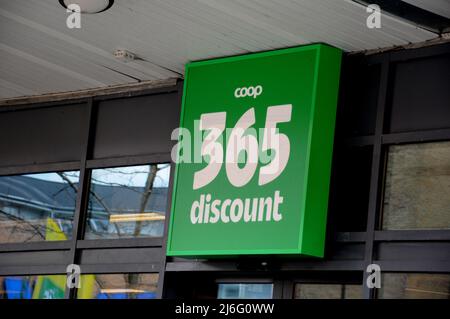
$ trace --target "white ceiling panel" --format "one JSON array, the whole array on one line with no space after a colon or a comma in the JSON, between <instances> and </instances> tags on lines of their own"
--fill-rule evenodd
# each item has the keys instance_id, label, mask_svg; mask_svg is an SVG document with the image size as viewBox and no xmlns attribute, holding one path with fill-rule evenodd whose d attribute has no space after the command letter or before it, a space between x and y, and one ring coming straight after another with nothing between
<instances>
[{"instance_id":1,"label":"white ceiling panel","mask_svg":"<svg viewBox=\"0 0 450 319\"><path fill-rule=\"evenodd\" d=\"M324 42L349 52L382 48L419 42L435 38L435 34L417 27L403 20L383 14L381 29L368 29L366 25L367 13L365 7L348 0L119 0L107 11L97 14L81 16L81 29L70 29L65 25L68 14L56 0L0 0L0 99L103 87L154 80L182 77L185 63L190 61L273 49L318 42ZM117 60L112 54L117 49L127 49L139 58L127 63Z\"/></svg>"}]
</instances>

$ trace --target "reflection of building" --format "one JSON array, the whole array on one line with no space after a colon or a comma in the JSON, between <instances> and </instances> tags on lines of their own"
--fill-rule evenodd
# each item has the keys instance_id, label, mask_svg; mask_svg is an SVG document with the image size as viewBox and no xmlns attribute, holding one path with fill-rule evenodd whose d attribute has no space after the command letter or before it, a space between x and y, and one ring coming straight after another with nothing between
<instances>
[{"instance_id":1,"label":"reflection of building","mask_svg":"<svg viewBox=\"0 0 450 319\"><path fill-rule=\"evenodd\" d=\"M70 184L66 181L56 182L25 176L9 176L0 178L0 242L29 241L36 241L45 239L48 229L46 229L47 218L53 219L66 236L71 237L73 215L75 210L76 196L74 189L78 187L77 183ZM143 188L123 185L95 185L92 190L95 194L89 204L90 212L89 225L93 236L104 237L109 233L119 233L123 236L132 235L137 222L143 223L139 234L149 236L157 236L162 233L167 196L167 188L156 187L152 189L151 194L143 212L139 211Z\"/></svg>"},{"instance_id":2,"label":"reflection of building","mask_svg":"<svg viewBox=\"0 0 450 319\"><path fill-rule=\"evenodd\" d=\"M52 218L58 225L61 230L70 237L72 229L72 221L75 207L76 197L74 190L69 184L60 182L52 182L26 176L8 176L0 178L0 236L2 242L27 241L36 241L45 239L46 235L46 224L47 218ZM74 184L75 188L79 185Z\"/></svg>"},{"instance_id":3,"label":"reflection of building","mask_svg":"<svg viewBox=\"0 0 450 319\"><path fill-rule=\"evenodd\" d=\"M165 213L167 205L167 198L168 188L158 187L151 188L151 194L145 204L145 209L140 211L145 193L144 187L140 187L123 185L98 185L94 184L91 188L88 208L89 214L88 224L90 228L89 234L89 238L104 238L109 234L114 234L113 237L135 237L144 236L153 237L162 236L164 227ZM135 233L138 225L139 225L138 233Z\"/></svg>"},{"instance_id":4,"label":"reflection of building","mask_svg":"<svg viewBox=\"0 0 450 319\"><path fill-rule=\"evenodd\" d=\"M156 298L157 276L150 274L145 275L123 274L117 275L88 275L82 276L82 282L80 290L78 292L78 297L82 299L126 299L130 298L137 299L152 299ZM59 299L64 298L64 289L66 282L66 275L50 275L48 276L28 276L18 277L14 276L6 277L0 277L0 299Z\"/></svg>"}]
</instances>

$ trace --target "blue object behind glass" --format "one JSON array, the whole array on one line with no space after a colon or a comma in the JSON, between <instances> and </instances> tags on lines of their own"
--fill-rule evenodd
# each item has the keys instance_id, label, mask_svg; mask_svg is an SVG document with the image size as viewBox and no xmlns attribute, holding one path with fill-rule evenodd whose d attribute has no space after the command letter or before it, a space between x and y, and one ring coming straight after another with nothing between
<instances>
[{"instance_id":1,"label":"blue object behind glass","mask_svg":"<svg viewBox=\"0 0 450 319\"><path fill-rule=\"evenodd\" d=\"M6 294L8 299L31 299L32 295L32 288L30 285L29 281L23 278L9 277L10 278L5 278L4 283Z\"/></svg>"},{"instance_id":2,"label":"blue object behind glass","mask_svg":"<svg viewBox=\"0 0 450 319\"><path fill-rule=\"evenodd\" d=\"M273 284L253 284L231 283L227 283L225 284L219 284L218 293L218 299L272 299L273 289Z\"/></svg>"}]
</instances>

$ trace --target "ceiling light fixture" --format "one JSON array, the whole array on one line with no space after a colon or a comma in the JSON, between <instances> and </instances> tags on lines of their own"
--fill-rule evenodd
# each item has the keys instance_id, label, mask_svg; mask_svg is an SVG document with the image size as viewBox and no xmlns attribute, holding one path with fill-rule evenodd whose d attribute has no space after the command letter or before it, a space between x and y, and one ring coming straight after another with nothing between
<instances>
[{"instance_id":1,"label":"ceiling light fixture","mask_svg":"<svg viewBox=\"0 0 450 319\"><path fill-rule=\"evenodd\" d=\"M114 1L115 0L59 0L60 4L65 8L67 9L68 6L72 4L76 4L80 7L81 13L90 13L90 14L102 12L108 9L113 5Z\"/></svg>"}]
</instances>

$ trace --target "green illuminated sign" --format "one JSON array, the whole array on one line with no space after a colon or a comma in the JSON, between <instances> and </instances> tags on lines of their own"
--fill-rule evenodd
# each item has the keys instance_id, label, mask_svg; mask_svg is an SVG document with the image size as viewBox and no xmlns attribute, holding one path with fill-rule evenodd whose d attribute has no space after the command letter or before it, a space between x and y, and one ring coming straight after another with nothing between
<instances>
[{"instance_id":1,"label":"green illuminated sign","mask_svg":"<svg viewBox=\"0 0 450 319\"><path fill-rule=\"evenodd\" d=\"M266 255L296 254L323 257L327 209L341 54L340 50L324 45L311 45L301 47L191 63L187 65L181 119L181 123L167 252L168 256Z\"/></svg>"}]
</instances>

